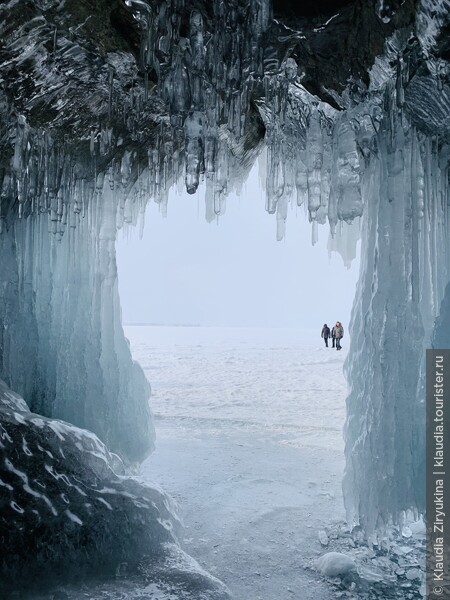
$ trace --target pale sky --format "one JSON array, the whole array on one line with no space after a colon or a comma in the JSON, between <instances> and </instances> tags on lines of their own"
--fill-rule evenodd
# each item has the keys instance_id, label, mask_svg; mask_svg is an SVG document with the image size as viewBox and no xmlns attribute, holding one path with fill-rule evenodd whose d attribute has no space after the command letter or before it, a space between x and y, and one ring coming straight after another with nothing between
<instances>
[{"instance_id":1,"label":"pale sky","mask_svg":"<svg viewBox=\"0 0 450 600\"><path fill-rule=\"evenodd\" d=\"M240 196L231 195L227 200L227 211L216 223L205 222L203 189L191 197L186 193L179 195L175 188L170 191L167 219L161 216L158 205L151 201L147 208L143 238L139 240L138 227L124 235L119 231L117 252L123 323L179 324L228 326L321 328L324 323L332 324L339 319L347 328L359 270L359 257L353 261L350 269L346 268L340 255L334 252L329 256L327 245L329 234L329 225L319 226L319 242L312 247L311 227L303 208L293 207L288 216L285 241L276 242L276 217L266 213L264 207L264 191L260 188L257 164L251 172Z\"/></svg>"}]
</instances>

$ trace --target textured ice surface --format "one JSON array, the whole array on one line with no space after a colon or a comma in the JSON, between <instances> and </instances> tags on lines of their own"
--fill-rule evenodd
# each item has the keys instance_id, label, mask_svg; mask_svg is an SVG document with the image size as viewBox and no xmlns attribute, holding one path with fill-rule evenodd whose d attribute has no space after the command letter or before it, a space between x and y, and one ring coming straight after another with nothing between
<instances>
[{"instance_id":1,"label":"textured ice surface","mask_svg":"<svg viewBox=\"0 0 450 600\"><path fill-rule=\"evenodd\" d=\"M2 539L2 556L0 590L2 596L20 588L35 588L34 597L39 596L39 588L69 581L87 581L113 575L122 571L133 579L134 585L129 582L124 586L144 588L152 583L159 591L170 590L170 579L176 579L173 589L187 598L226 598L226 590L219 582L204 572L177 547L177 535L181 527L169 499L163 492L124 474L124 468L119 458L111 454L94 434L64 422L43 417L30 412L25 402L0 381L0 535ZM137 580L137 569L143 576Z\"/></svg>"}]
</instances>

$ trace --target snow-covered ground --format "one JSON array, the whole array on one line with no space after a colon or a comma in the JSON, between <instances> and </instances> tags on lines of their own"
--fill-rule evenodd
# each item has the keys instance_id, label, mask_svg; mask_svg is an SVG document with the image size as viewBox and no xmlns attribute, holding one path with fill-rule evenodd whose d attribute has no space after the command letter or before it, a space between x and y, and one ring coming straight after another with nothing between
<instances>
[{"instance_id":1,"label":"snow-covered ground","mask_svg":"<svg viewBox=\"0 0 450 600\"><path fill-rule=\"evenodd\" d=\"M185 528L184 548L209 571L225 582L238 600L325 599L335 597L330 587L308 565L324 551L318 540L318 531L345 516L341 495L341 481L344 463L342 433L345 411L346 385L342 371L348 339L344 338L344 349L340 352L323 346L319 324L317 332L281 329L267 329L129 326L125 328L135 360L139 361L152 385L152 407L156 418L157 450L142 466L142 476L148 481L157 482L178 501Z\"/></svg>"}]
</instances>

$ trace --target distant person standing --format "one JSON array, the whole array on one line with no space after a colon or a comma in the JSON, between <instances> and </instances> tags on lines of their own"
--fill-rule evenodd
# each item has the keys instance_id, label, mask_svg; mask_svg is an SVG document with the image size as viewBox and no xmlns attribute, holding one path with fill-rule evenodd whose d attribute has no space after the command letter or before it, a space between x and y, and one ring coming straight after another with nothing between
<instances>
[{"instance_id":1,"label":"distant person standing","mask_svg":"<svg viewBox=\"0 0 450 600\"><path fill-rule=\"evenodd\" d=\"M336 349L339 350L341 349L341 340L344 335L344 330L342 325L341 322L337 321L335 326L333 329L335 334L336 342Z\"/></svg>"},{"instance_id":2,"label":"distant person standing","mask_svg":"<svg viewBox=\"0 0 450 600\"><path fill-rule=\"evenodd\" d=\"M322 327L321 337L324 339L325 345L328 349L328 340L330 337L331 336L330 329L327 325L328 324L324 324L323 329Z\"/></svg>"},{"instance_id":3,"label":"distant person standing","mask_svg":"<svg viewBox=\"0 0 450 600\"><path fill-rule=\"evenodd\" d=\"M335 348L336 336L336 326L333 326L331 330L331 334L332 344L332 348Z\"/></svg>"}]
</instances>

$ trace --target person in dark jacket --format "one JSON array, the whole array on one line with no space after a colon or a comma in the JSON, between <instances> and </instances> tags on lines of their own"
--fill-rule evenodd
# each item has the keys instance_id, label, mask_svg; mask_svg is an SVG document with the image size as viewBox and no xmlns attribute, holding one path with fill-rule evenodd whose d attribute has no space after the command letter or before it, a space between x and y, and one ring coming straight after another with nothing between
<instances>
[{"instance_id":1,"label":"person in dark jacket","mask_svg":"<svg viewBox=\"0 0 450 600\"><path fill-rule=\"evenodd\" d=\"M339 350L341 349L341 340L344 334L344 330L342 325L341 322L337 321L335 327L333 328L335 332L336 344L336 349Z\"/></svg>"},{"instance_id":2,"label":"person in dark jacket","mask_svg":"<svg viewBox=\"0 0 450 600\"><path fill-rule=\"evenodd\" d=\"M325 342L325 346L328 347L328 339L329 339L331 335L329 327L325 323L322 329L321 336L323 338Z\"/></svg>"},{"instance_id":3,"label":"person in dark jacket","mask_svg":"<svg viewBox=\"0 0 450 600\"><path fill-rule=\"evenodd\" d=\"M332 348L335 348L336 336L336 326L333 326L331 330L331 334L332 344Z\"/></svg>"}]
</instances>

